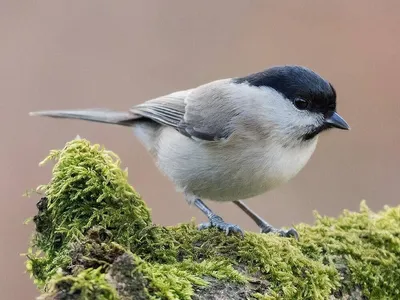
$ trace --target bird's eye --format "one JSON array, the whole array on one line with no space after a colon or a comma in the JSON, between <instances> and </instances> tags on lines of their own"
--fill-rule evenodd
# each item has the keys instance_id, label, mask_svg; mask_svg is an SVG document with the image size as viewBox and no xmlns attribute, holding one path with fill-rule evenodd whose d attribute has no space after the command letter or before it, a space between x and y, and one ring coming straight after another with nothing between
<instances>
[{"instance_id":1,"label":"bird's eye","mask_svg":"<svg viewBox=\"0 0 400 300\"><path fill-rule=\"evenodd\" d=\"M300 110L304 110L308 108L309 104L309 102L305 100L300 98L296 98L294 101L294 105Z\"/></svg>"}]
</instances>

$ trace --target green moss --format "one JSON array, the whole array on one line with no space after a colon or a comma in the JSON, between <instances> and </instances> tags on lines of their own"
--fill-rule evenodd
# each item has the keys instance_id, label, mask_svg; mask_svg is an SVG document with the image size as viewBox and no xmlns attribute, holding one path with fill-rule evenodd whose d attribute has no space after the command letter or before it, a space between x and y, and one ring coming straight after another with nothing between
<instances>
[{"instance_id":1,"label":"green moss","mask_svg":"<svg viewBox=\"0 0 400 300\"><path fill-rule=\"evenodd\" d=\"M303 236L300 246L303 252L310 256L317 255L330 259L343 276L342 286L345 291L360 285L365 296L371 299L400 298L400 207L392 208L387 207L378 214L372 213L363 200L360 213L345 211L338 219L320 216L316 214L317 221L315 226L301 225L299 228Z\"/></svg>"},{"instance_id":2,"label":"green moss","mask_svg":"<svg viewBox=\"0 0 400 300\"><path fill-rule=\"evenodd\" d=\"M219 290L231 295L230 299L256 298L261 299L327 299L332 295L350 295L356 291L372 299L400 298L400 207L387 209L375 215L363 202L360 213L344 212L339 218L329 218L316 215L316 223L312 226L301 224L296 227L301 237L300 242L276 236L247 232L244 238L235 235L229 236L214 229L199 231L193 223L167 227L152 225L149 210L127 181L127 173L121 170L119 159L115 154L79 138L69 143L61 150L53 151L45 161L56 160L51 181L40 189L46 194L38 204L39 214L35 216L36 232L32 241L33 250L29 251L27 266L37 285L46 293L56 293L61 291L59 283L83 299L112 299L118 295L119 299L135 299L131 297L134 293L137 299L191 299L194 294L210 295ZM96 291L96 298L85 298L89 291Z\"/></svg>"},{"instance_id":3,"label":"green moss","mask_svg":"<svg viewBox=\"0 0 400 300\"><path fill-rule=\"evenodd\" d=\"M53 171L53 176L49 184L41 186L37 189L46 195L38 204L39 213L34 218L37 231L33 241L33 246L42 250L45 256L41 257L31 254L31 268L39 284L45 282L47 277L52 276L59 266L64 266L69 262L66 253L69 244L82 238L89 229L96 225L105 227L114 234L114 240L123 245L128 245L135 241L137 233L151 223L150 214L147 207L127 181L127 172L120 170L120 161L116 155L102 148L98 145L92 145L86 140L78 139L67 143L63 150L54 150L41 164L52 160L56 161Z\"/></svg>"},{"instance_id":4,"label":"green moss","mask_svg":"<svg viewBox=\"0 0 400 300\"><path fill-rule=\"evenodd\" d=\"M83 270L75 276L69 275L65 275L61 273L56 274L49 283L48 295L60 300L80 299L91 300L89 299L110 300L115 300L119 299L118 295L115 289L111 287L108 281L107 282L105 274L101 271L101 267L97 269L91 269Z\"/></svg>"}]
</instances>

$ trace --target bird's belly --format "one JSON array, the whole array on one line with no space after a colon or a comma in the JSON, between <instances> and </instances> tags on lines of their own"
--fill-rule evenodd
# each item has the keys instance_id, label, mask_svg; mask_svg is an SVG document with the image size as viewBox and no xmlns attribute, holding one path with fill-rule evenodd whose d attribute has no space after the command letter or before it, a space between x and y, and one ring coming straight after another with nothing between
<instances>
[{"instance_id":1,"label":"bird's belly","mask_svg":"<svg viewBox=\"0 0 400 300\"><path fill-rule=\"evenodd\" d=\"M218 201L231 201L253 197L266 192L293 178L304 166L309 159L315 148L316 141L308 146L294 149L289 148L273 147L258 148L254 147L238 148L234 146L218 147L211 147L206 144L202 145L185 137L179 139L176 144L168 143L169 151L160 150L168 149L165 144L159 148L158 159L159 168L177 185L178 189L203 199ZM179 147L172 146L181 144Z\"/></svg>"},{"instance_id":2,"label":"bird's belly","mask_svg":"<svg viewBox=\"0 0 400 300\"><path fill-rule=\"evenodd\" d=\"M207 199L215 201L232 201L250 198L264 193L284 182L280 178L276 178L269 176L252 176L250 179L249 176L240 176L240 175L233 178L224 180L213 180L205 179L204 184L200 186L196 184L195 185L187 184L187 190L192 191L193 194L203 199Z\"/></svg>"},{"instance_id":3,"label":"bird's belly","mask_svg":"<svg viewBox=\"0 0 400 300\"><path fill-rule=\"evenodd\" d=\"M187 189L201 198L217 201L231 201L250 198L264 193L286 182L295 176L300 170L304 164L297 162L292 159L286 162L278 161L271 163L259 159L257 163L250 165L246 162L238 163L236 167L232 166L229 170L219 171L215 171L213 175L205 176L201 179L201 184L197 181L190 181L186 186ZM289 169L287 163L290 164Z\"/></svg>"}]
</instances>

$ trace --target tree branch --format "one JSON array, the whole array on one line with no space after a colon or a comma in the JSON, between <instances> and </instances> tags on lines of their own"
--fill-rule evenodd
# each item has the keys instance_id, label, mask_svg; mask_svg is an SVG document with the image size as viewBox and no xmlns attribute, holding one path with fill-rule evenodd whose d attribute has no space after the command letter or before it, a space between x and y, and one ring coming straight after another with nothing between
<instances>
[{"instance_id":1,"label":"tree branch","mask_svg":"<svg viewBox=\"0 0 400 300\"><path fill-rule=\"evenodd\" d=\"M36 225L36 231L32 239L32 246L27 255L27 267L42 292L41 299L400 299L400 207L387 208L378 213L372 213L363 202L360 212L345 212L337 218L322 217L316 214L316 221L313 226L302 224L295 226L300 235L300 241L279 237L275 235L246 232L244 239L236 235L228 236L214 229L199 231L193 223L167 227L152 224L150 212L144 202L127 182L127 172L121 170L119 158L113 153L82 139L76 139L66 144L63 150L52 151L45 161L56 160L51 181L38 189L44 194L38 204L38 213L33 219Z\"/></svg>"}]
</instances>

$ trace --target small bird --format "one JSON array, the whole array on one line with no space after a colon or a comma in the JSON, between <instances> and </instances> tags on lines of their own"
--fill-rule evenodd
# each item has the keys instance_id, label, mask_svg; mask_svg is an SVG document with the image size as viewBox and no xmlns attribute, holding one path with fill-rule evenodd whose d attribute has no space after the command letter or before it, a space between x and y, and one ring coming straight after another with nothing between
<instances>
[{"instance_id":1,"label":"small bird","mask_svg":"<svg viewBox=\"0 0 400 300\"><path fill-rule=\"evenodd\" d=\"M193 204L207 216L209 222L199 225L200 229L215 227L226 232L244 234L239 226L226 222L205 205L203 199L221 202L231 201L243 210L260 228L262 233L277 233L283 236L298 238L298 234L295 229L284 230L275 228L250 209L242 200L262 194L286 182L295 176L308 162L316 147L319 134L331 128L350 130L349 124L336 112L336 93L333 85L313 71L303 66L285 65L276 66L242 77L230 78L212 81L194 88L180 91L146 101L125 112L118 112L105 109L61 110L30 112L30 115L83 120L113 124L131 127L136 136L153 157L158 167L175 185L178 191L182 192L189 204Z\"/></svg>"}]
</instances>

